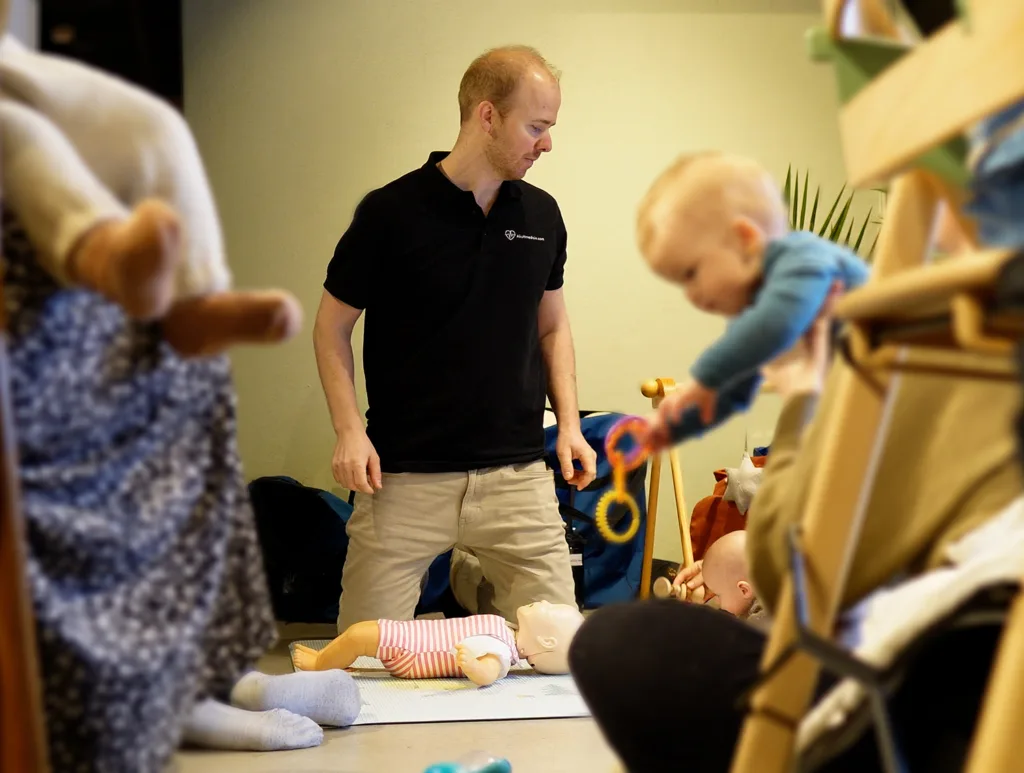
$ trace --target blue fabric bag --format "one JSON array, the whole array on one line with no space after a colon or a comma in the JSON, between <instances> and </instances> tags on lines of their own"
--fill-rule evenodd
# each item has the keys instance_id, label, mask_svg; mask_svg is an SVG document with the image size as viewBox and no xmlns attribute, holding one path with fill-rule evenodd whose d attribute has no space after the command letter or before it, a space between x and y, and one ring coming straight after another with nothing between
<instances>
[{"instance_id":1,"label":"blue fabric bag","mask_svg":"<svg viewBox=\"0 0 1024 773\"><path fill-rule=\"evenodd\" d=\"M545 439L547 462L554 470L556 489L560 510L567 525L570 546L575 542L582 546L582 571L574 566L577 585L577 597L584 609L593 609L607 604L631 600L639 594L646 523L646 496L645 485L648 463L643 464L627 476L627 488L637 502L641 517L640 527L632 540L624 544L609 543L600 534L593 523L597 504L602 495L613 488L612 471L605 450L605 440L609 430L625 414L580 412L583 436L597 453L596 479L581 492L565 483L556 454L557 426L547 427ZM613 506L609 512L609 524L614 531L621 533L626 529L628 513L624 506Z\"/></svg>"}]
</instances>

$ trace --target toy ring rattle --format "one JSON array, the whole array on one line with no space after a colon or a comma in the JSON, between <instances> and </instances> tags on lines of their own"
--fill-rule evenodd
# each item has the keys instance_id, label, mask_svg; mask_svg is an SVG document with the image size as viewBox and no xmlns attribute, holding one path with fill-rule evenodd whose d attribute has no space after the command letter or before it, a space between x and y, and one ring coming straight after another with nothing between
<instances>
[{"instance_id":1,"label":"toy ring rattle","mask_svg":"<svg viewBox=\"0 0 1024 773\"><path fill-rule=\"evenodd\" d=\"M595 515L595 525L602 537L609 542L616 544L628 543L637 533L640 523L639 505L626 488L626 474L643 464L649 453L648 448L636 439L646 427L646 422L638 417L632 416L621 419L612 426L606 438L605 446L607 457L612 468L613 489L605 493L597 503ZM612 504L622 504L626 506L631 516L629 525L625 531L620 533L614 531L608 523L608 511ZM625 454L617 448L621 439L628 434L634 438L634 447Z\"/></svg>"}]
</instances>

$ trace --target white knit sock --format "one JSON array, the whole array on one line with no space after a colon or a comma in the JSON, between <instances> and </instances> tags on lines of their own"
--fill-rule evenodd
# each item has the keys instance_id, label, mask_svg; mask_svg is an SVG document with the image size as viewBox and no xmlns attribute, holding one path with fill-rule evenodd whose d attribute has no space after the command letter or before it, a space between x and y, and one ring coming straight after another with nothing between
<instances>
[{"instance_id":1,"label":"white knit sock","mask_svg":"<svg viewBox=\"0 0 1024 773\"><path fill-rule=\"evenodd\" d=\"M321 725L344 727L351 725L358 715L361 707L359 691L354 679L346 671L336 669L323 671L304 671L281 675L270 675L253 671L242 677L236 684L231 693L231 703L237 707L257 711L272 709L285 709L308 718Z\"/></svg>"},{"instance_id":2,"label":"white knit sock","mask_svg":"<svg viewBox=\"0 0 1024 773\"><path fill-rule=\"evenodd\" d=\"M318 746L323 740L323 730L312 720L282 709L266 711L248 711L211 700L205 700L195 706L185 723L183 740L190 744L212 749L256 751L267 751L304 748Z\"/></svg>"}]
</instances>

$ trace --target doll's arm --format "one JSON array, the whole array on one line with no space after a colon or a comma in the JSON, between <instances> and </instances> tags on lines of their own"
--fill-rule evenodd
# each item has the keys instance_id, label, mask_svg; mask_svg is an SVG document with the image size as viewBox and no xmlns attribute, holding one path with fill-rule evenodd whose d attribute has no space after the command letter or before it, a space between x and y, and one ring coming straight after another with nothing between
<instances>
[{"instance_id":1,"label":"doll's arm","mask_svg":"<svg viewBox=\"0 0 1024 773\"><path fill-rule=\"evenodd\" d=\"M322 650L318 651L303 645L296 645L293 657L294 664L300 670L327 670L348 668L359 656L375 657L379 649L380 637L380 627L377 621L364 621L351 626Z\"/></svg>"},{"instance_id":2,"label":"doll's arm","mask_svg":"<svg viewBox=\"0 0 1024 773\"><path fill-rule=\"evenodd\" d=\"M495 637L487 635L479 635L466 638L456 646L458 664L467 677L478 686L488 686L507 675L511 664L511 652L507 644Z\"/></svg>"}]
</instances>

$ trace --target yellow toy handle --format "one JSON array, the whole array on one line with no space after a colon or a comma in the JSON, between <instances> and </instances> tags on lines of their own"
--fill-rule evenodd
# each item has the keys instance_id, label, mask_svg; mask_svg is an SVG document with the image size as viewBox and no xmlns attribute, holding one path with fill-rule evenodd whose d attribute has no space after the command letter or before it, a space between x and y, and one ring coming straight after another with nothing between
<instances>
[{"instance_id":1,"label":"yellow toy handle","mask_svg":"<svg viewBox=\"0 0 1024 773\"><path fill-rule=\"evenodd\" d=\"M640 523L639 507L634 498L627 492L612 490L605 493L598 502L595 515L595 524L599 532L606 541L615 544L623 544L629 542L637 533ZM631 516L629 525L624 533L616 533L608 523L608 510L612 503L625 504L629 509Z\"/></svg>"},{"instance_id":2,"label":"yellow toy handle","mask_svg":"<svg viewBox=\"0 0 1024 773\"><path fill-rule=\"evenodd\" d=\"M637 533L640 523L639 505L626 488L626 473L640 466L646 460L648 453L647 447L638 441L637 437L646 426L644 420L638 417L625 417L612 426L608 433L605 444L607 456L612 467L614 488L603 495L598 502L595 513L595 526L605 540L614 544L624 544L633 539ZM630 522L625 532L617 533L609 526L608 511L612 504L625 504L630 514ZM630 452L624 454L617 447L620 439L627 434L633 435L635 446Z\"/></svg>"}]
</instances>

